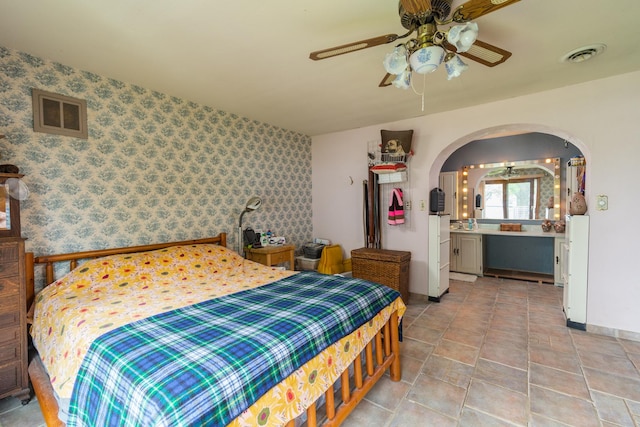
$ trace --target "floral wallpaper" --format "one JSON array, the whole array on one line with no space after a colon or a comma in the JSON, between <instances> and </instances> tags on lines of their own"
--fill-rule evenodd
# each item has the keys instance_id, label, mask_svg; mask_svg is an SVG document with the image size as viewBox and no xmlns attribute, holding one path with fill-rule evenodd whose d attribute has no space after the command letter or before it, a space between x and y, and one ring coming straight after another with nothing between
<instances>
[{"instance_id":1,"label":"floral wallpaper","mask_svg":"<svg viewBox=\"0 0 640 427\"><path fill-rule=\"evenodd\" d=\"M228 232L228 246L236 249L239 216L249 198L258 195L263 202L259 210L243 215L243 226L271 231L298 246L312 238L311 187L311 137L138 86L80 70L14 50L0 47L0 133L7 137L0 140L0 163L17 164L31 193L28 200L21 202L22 235L27 239L27 249L38 255L208 237L223 231ZM43 90L87 100L89 140L33 132L31 88Z\"/></svg>"},{"instance_id":2,"label":"floral wallpaper","mask_svg":"<svg viewBox=\"0 0 640 427\"><path fill-rule=\"evenodd\" d=\"M547 207L548 203L550 199L553 199L554 193L554 179L553 175L549 174L543 174L539 182L540 188L540 204L538 208L538 218L546 219ZM534 174L539 171L532 170L531 173ZM524 175L528 172L523 172Z\"/></svg>"}]
</instances>

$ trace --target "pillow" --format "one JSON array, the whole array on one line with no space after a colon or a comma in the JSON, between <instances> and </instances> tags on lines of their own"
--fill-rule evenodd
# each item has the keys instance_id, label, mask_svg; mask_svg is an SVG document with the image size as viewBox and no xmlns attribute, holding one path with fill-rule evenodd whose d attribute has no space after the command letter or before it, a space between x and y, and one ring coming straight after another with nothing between
<instances>
[{"instance_id":1,"label":"pillow","mask_svg":"<svg viewBox=\"0 0 640 427\"><path fill-rule=\"evenodd\" d=\"M376 173L393 173L401 171L406 170L406 165L400 161L395 163L382 163L371 167L370 170Z\"/></svg>"}]
</instances>

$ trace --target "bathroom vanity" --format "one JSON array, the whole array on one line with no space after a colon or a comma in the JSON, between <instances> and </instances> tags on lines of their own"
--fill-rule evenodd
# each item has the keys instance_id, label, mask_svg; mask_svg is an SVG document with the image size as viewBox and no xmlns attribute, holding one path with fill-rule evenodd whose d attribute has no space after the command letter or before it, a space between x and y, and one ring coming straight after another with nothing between
<instances>
[{"instance_id":1,"label":"bathroom vanity","mask_svg":"<svg viewBox=\"0 0 640 427\"><path fill-rule=\"evenodd\" d=\"M471 230L459 228L456 222L451 227L450 271L480 275L515 278L562 285L561 268L560 262L563 258L562 245L565 233L543 232L539 225L523 225L522 231L500 231L499 224L480 224L479 228Z\"/></svg>"}]
</instances>

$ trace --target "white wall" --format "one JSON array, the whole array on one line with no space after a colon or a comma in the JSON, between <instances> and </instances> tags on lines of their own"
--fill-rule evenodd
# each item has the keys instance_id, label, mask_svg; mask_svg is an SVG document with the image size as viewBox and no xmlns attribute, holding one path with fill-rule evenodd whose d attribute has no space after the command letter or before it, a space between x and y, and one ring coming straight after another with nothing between
<instances>
[{"instance_id":1,"label":"white wall","mask_svg":"<svg viewBox=\"0 0 640 427\"><path fill-rule=\"evenodd\" d=\"M521 130L554 134L576 145L585 155L588 167L586 187L588 206L595 207L595 197L600 194L608 195L609 210L600 212L591 207L587 213L591 216L587 324L640 334L640 283L636 271L640 258L638 248L640 230L633 217L640 209L637 169L640 156L638 101L640 97L640 71L615 77L474 107L364 128L312 137L313 236L328 238L342 245L347 255L354 249L364 246L362 226L362 181L367 178L367 143L380 139L380 129L414 130L413 147L416 155L410 160L410 180L403 187L413 206L406 226L396 228L385 226L383 232L383 247L387 249L407 250L412 252L410 291L427 295L428 211L419 211L419 200L428 200L428 192L437 185L439 171L446 158L457 148L479 137Z\"/></svg>"}]
</instances>

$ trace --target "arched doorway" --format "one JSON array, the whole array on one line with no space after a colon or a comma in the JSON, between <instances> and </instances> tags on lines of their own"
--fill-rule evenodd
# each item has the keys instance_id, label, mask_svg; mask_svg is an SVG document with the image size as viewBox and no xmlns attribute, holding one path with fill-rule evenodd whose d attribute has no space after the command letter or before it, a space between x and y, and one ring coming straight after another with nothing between
<instances>
[{"instance_id":1,"label":"arched doorway","mask_svg":"<svg viewBox=\"0 0 640 427\"><path fill-rule=\"evenodd\" d=\"M526 219L503 217L496 219L486 219L473 210L474 196L478 194L478 188L473 188L485 173L479 171L473 178L464 165L515 164L533 159L547 160L554 158L558 175L557 184L560 188L559 194L554 192L554 199L561 199L551 219L562 223L566 209L566 166L569 159L587 158L588 154L579 140L563 131L554 130L543 126L521 124L481 130L464 136L453 142L442 151L434 163L430 175L434 180L434 186L440 186L440 180L435 181L442 171L460 171L460 183L465 182L464 193L462 185L455 190L460 189L461 206L465 206L464 215L452 218L453 222L463 220L460 226L467 225L467 218L475 218L484 222L479 233L484 236L471 244L471 235L465 234L465 244L473 249L462 251L462 235L455 236L460 240L457 247L452 239L451 271L481 275L490 271L494 274L511 274L502 277L528 278L549 283L561 284L558 264L555 260L560 252L557 236L552 233L542 233L542 239L534 235L542 232L540 225L546 218L540 211L541 199L539 192L536 205L531 205L536 214ZM509 225L510 220L527 232L518 234L516 239L497 233L488 232L489 229L501 231L503 225ZM473 253L473 257L466 256L462 253ZM467 189L467 176L470 180ZM466 209L467 202L471 207Z\"/></svg>"},{"instance_id":2,"label":"arched doorway","mask_svg":"<svg viewBox=\"0 0 640 427\"><path fill-rule=\"evenodd\" d=\"M559 157L564 162L577 155L584 157L588 165L590 154L586 147L579 139L563 130L549 128L548 126L532 124L513 124L479 130L464 136L454 141L439 153L431 167L429 175L430 188L439 187L440 183L439 178L440 172L447 170L462 170L462 166L471 164L490 163ZM566 196L564 165L562 165L561 186L561 197L563 203ZM459 152L474 145L478 147L456 158L452 165L452 160ZM588 196L589 186L589 175L587 174L585 191ZM537 145L541 146L536 150Z\"/></svg>"}]
</instances>

